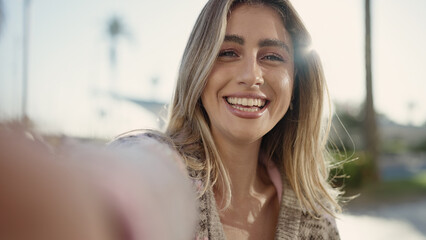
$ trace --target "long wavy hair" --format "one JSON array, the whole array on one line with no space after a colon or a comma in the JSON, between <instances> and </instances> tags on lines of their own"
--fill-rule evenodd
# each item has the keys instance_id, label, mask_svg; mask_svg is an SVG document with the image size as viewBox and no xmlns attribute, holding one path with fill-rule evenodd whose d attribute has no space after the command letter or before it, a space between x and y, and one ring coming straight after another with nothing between
<instances>
[{"instance_id":1,"label":"long wavy hair","mask_svg":"<svg viewBox=\"0 0 426 240\"><path fill-rule=\"evenodd\" d=\"M310 213L319 214L326 212L332 214L340 209L337 199L338 191L331 188L328 181L329 167L329 159L326 149L326 145L330 123L330 116L327 122L323 121L323 98L328 95L321 62L316 52L310 49L311 37L294 8L288 0L210 0L204 7L195 24L184 52L178 76L177 85L170 108L168 125L165 133L185 161L189 170L200 173L191 177L202 178L205 185L200 195L217 184L219 177L225 193L225 206L229 206L232 195L228 173L224 166L210 131L208 116L202 106L200 98L207 82L209 74L215 62L225 35L228 17L234 7L240 4L258 4L268 6L276 10L282 18L285 27L292 39L294 50L295 74L292 104L293 110L288 111L272 130L263 137L261 145L261 152L279 166L296 194L302 208Z\"/></svg>"}]
</instances>

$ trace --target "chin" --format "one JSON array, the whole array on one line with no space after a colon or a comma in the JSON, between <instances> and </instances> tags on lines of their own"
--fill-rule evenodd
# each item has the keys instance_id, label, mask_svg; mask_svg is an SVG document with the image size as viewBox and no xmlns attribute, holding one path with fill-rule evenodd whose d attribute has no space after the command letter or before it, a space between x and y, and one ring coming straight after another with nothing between
<instances>
[{"instance_id":1,"label":"chin","mask_svg":"<svg viewBox=\"0 0 426 240\"><path fill-rule=\"evenodd\" d=\"M267 133L263 134L257 131L248 131L248 129L246 128L241 127L240 129L234 129L229 132L233 139L235 139L236 142L245 143L247 144L255 142L261 139Z\"/></svg>"}]
</instances>

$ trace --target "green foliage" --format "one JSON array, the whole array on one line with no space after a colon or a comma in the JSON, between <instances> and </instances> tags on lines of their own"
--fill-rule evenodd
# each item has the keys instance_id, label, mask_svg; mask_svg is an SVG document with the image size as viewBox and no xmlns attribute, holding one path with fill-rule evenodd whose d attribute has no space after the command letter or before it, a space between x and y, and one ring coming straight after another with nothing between
<instances>
[{"instance_id":1,"label":"green foliage","mask_svg":"<svg viewBox=\"0 0 426 240\"><path fill-rule=\"evenodd\" d=\"M386 204L392 204L401 202L405 202L414 201L417 199L423 199L426 195L426 171L424 171L408 179L401 179L377 183L365 185L362 189L359 189L352 191L352 195L355 194L360 194L360 196L349 203L353 206L365 204L381 205Z\"/></svg>"},{"instance_id":2,"label":"green foliage","mask_svg":"<svg viewBox=\"0 0 426 240\"><path fill-rule=\"evenodd\" d=\"M408 179L396 180L382 183L374 188L374 194L376 194L385 197L393 197L397 193L403 194L420 193L426 194L426 171Z\"/></svg>"},{"instance_id":3,"label":"green foliage","mask_svg":"<svg viewBox=\"0 0 426 240\"><path fill-rule=\"evenodd\" d=\"M331 170L330 174L332 183L337 187L350 188L360 188L369 183L374 182L376 178L374 166L370 158L363 152L355 152L351 158L346 160L341 160L340 166ZM342 158L341 156L337 156L336 159Z\"/></svg>"},{"instance_id":4,"label":"green foliage","mask_svg":"<svg viewBox=\"0 0 426 240\"><path fill-rule=\"evenodd\" d=\"M410 148L412 149L409 149L415 152L426 152L426 138L424 139L414 146Z\"/></svg>"},{"instance_id":5,"label":"green foliage","mask_svg":"<svg viewBox=\"0 0 426 240\"><path fill-rule=\"evenodd\" d=\"M390 139L382 141L382 145L381 147L382 153L398 154L406 152L408 148L406 141L405 141L402 139Z\"/></svg>"},{"instance_id":6,"label":"green foliage","mask_svg":"<svg viewBox=\"0 0 426 240\"><path fill-rule=\"evenodd\" d=\"M353 151L356 149L362 149L363 147L361 143L363 142L358 140L362 135L363 128L363 124L362 117L360 111L357 106L345 106L337 104L336 105L335 113L332 120L332 127L329 138L329 148L333 149L336 148L343 152L346 150Z\"/></svg>"}]
</instances>

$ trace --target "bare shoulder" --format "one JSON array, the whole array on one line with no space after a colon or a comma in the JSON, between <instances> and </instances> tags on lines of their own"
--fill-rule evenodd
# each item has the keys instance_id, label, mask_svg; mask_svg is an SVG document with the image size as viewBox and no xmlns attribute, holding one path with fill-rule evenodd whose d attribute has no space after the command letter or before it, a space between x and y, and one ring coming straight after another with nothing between
<instances>
[{"instance_id":1,"label":"bare shoulder","mask_svg":"<svg viewBox=\"0 0 426 240\"><path fill-rule=\"evenodd\" d=\"M129 152L134 153L137 155L150 155L154 154L163 158L170 159L177 164L181 170L186 172L183 160L174 148L172 141L160 132L156 131L146 131L142 132L137 132L118 137L112 141L108 145L108 149L123 152Z\"/></svg>"},{"instance_id":2,"label":"bare shoulder","mask_svg":"<svg viewBox=\"0 0 426 240\"><path fill-rule=\"evenodd\" d=\"M108 144L108 149L117 150L129 149L136 150L142 150L158 151L162 152L166 154L174 154L173 145L169 139L160 132L154 131L146 131L142 132L132 132L128 134L123 135L116 138L109 143Z\"/></svg>"},{"instance_id":3,"label":"bare shoulder","mask_svg":"<svg viewBox=\"0 0 426 240\"><path fill-rule=\"evenodd\" d=\"M137 132L130 132L119 136L111 141L108 145L110 148L129 147L146 144L162 144L169 145L170 149L172 147L171 143L161 132L155 131L139 131Z\"/></svg>"}]
</instances>

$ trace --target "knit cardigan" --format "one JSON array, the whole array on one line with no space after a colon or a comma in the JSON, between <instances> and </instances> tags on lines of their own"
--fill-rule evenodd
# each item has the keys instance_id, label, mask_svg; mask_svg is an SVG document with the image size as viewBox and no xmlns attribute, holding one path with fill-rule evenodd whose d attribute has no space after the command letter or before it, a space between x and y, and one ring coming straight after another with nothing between
<instances>
[{"instance_id":1,"label":"knit cardigan","mask_svg":"<svg viewBox=\"0 0 426 240\"><path fill-rule=\"evenodd\" d=\"M282 194L278 219L275 236L275 240L294 240L298 239L303 240L333 240L340 239L334 218L328 215L324 215L316 217L312 216L302 209L294 191L285 176L283 169L280 169L282 184ZM196 230L195 240L225 240L226 238L220 219L213 191L211 187L199 198L199 223ZM114 145L133 145L144 137L153 138L159 141L160 143L165 144L161 137L148 133L140 135L133 135L118 139L114 143ZM196 191L200 192L204 185L202 178L197 178L200 180L193 180L193 184ZM189 170L190 177L200 176L200 172Z\"/></svg>"},{"instance_id":2,"label":"knit cardigan","mask_svg":"<svg viewBox=\"0 0 426 240\"><path fill-rule=\"evenodd\" d=\"M283 186L282 199L280 205L280 209L277 227L276 226L275 240L294 240L298 239L305 240L331 240L340 239L334 218L330 216L320 216L317 218L313 217L301 209L296 196L290 185L282 174ZM213 192L211 188L199 199L199 224L196 237L197 240L226 240L222 224L221 224ZM197 189L200 189L199 184L197 184Z\"/></svg>"}]
</instances>

